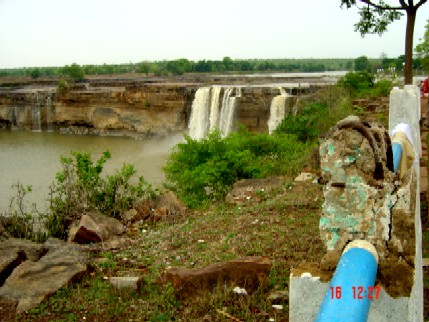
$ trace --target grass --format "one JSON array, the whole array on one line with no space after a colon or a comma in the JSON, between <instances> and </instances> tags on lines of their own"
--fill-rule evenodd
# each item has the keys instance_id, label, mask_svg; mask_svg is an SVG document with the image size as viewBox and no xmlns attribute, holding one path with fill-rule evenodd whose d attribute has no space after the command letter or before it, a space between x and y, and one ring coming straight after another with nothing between
<instances>
[{"instance_id":1,"label":"grass","mask_svg":"<svg viewBox=\"0 0 429 322\"><path fill-rule=\"evenodd\" d=\"M272 290L288 290L290 269L304 260L319 261L325 249L319 239L318 223L321 200L321 186L313 183L290 183L277 191L265 193L263 201L249 200L244 206L229 205L221 202L201 211L195 211L173 223L163 222L135 227L130 234L130 246L125 249L100 253L94 259L91 272L80 282L65 287L33 311L17 316L16 321L214 321L228 321L233 317L240 321L267 321L270 317L280 321L288 321L288 300L283 301L284 309L280 311L274 309L267 297ZM169 267L201 268L211 264L245 256L268 256L273 264L269 277L267 289L261 289L251 295L238 296L232 292L232 285L220 285L201 296L178 300L170 284L160 283L164 270ZM139 292L125 292L114 289L108 282L108 277L125 275L131 272L144 274L144 282Z\"/></svg>"}]
</instances>

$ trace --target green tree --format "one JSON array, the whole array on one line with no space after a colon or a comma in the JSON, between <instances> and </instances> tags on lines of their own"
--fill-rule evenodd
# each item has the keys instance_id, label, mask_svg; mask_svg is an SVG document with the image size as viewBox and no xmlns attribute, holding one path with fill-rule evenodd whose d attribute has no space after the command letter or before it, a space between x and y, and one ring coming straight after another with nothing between
<instances>
[{"instance_id":1,"label":"green tree","mask_svg":"<svg viewBox=\"0 0 429 322\"><path fill-rule=\"evenodd\" d=\"M178 60L168 61L166 67L167 71L172 73L174 75L183 75L184 73L191 72L192 70L192 64L189 60L185 59L176 59Z\"/></svg>"},{"instance_id":2,"label":"green tree","mask_svg":"<svg viewBox=\"0 0 429 322\"><path fill-rule=\"evenodd\" d=\"M400 19L403 14L402 11L405 11L407 19L405 38L405 70L404 72L405 84L412 84L413 70L412 71L413 49L413 37L417 11L428 0L398 0L399 5L391 5L382 0L341 0L341 7L346 6L348 9L355 6L359 8L360 20L359 22L355 24L355 30L360 32L362 36L372 33L382 34L386 31L389 24L394 21ZM358 6L358 2L362 4L362 6Z\"/></svg>"},{"instance_id":3,"label":"green tree","mask_svg":"<svg viewBox=\"0 0 429 322\"><path fill-rule=\"evenodd\" d=\"M143 62L145 63L141 63L138 70L141 73L143 73L147 75L153 70L152 66L153 65L147 62Z\"/></svg>"},{"instance_id":4,"label":"green tree","mask_svg":"<svg viewBox=\"0 0 429 322\"><path fill-rule=\"evenodd\" d=\"M226 56L225 56L222 61L226 71L230 71L234 70L234 62L230 57Z\"/></svg>"},{"instance_id":5,"label":"green tree","mask_svg":"<svg viewBox=\"0 0 429 322\"><path fill-rule=\"evenodd\" d=\"M360 56L354 60L354 70L357 71L370 71L371 69L371 65L367 57L365 56Z\"/></svg>"},{"instance_id":6,"label":"green tree","mask_svg":"<svg viewBox=\"0 0 429 322\"><path fill-rule=\"evenodd\" d=\"M41 72L39 68L34 68L36 69L32 69L30 73L30 74L32 78L32 79L36 79L40 77L41 76Z\"/></svg>"},{"instance_id":7,"label":"green tree","mask_svg":"<svg viewBox=\"0 0 429 322\"><path fill-rule=\"evenodd\" d=\"M85 76L85 73L83 68L79 65L75 63L74 63L70 66L65 66L63 72L67 75L74 81L82 80Z\"/></svg>"},{"instance_id":8,"label":"green tree","mask_svg":"<svg viewBox=\"0 0 429 322\"><path fill-rule=\"evenodd\" d=\"M425 32L422 38L419 39L421 42L416 46L415 51L417 55L417 56L420 60L422 69L427 73L429 72L429 20L427 20L427 24L425 26Z\"/></svg>"}]
</instances>

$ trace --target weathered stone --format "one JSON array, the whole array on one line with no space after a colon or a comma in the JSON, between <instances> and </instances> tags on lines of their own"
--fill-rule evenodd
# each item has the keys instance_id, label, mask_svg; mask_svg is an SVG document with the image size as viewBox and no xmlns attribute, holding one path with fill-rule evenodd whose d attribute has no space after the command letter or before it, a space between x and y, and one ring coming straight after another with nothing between
<instances>
[{"instance_id":1,"label":"weathered stone","mask_svg":"<svg viewBox=\"0 0 429 322\"><path fill-rule=\"evenodd\" d=\"M187 208L177 197L172 191L168 190L162 194L157 197L155 201L155 207L158 208L166 208L168 212L168 214L173 215L182 215L186 213L187 209Z\"/></svg>"},{"instance_id":2,"label":"weathered stone","mask_svg":"<svg viewBox=\"0 0 429 322\"><path fill-rule=\"evenodd\" d=\"M204 290L210 290L218 283L230 283L243 288L248 292L254 291L260 287L265 288L268 274L271 268L271 260L267 257L246 257L244 258L230 261L213 265L200 269L172 268L166 271L166 278L181 296L187 296L196 294Z\"/></svg>"},{"instance_id":3,"label":"weathered stone","mask_svg":"<svg viewBox=\"0 0 429 322\"><path fill-rule=\"evenodd\" d=\"M126 230L123 224L119 221L111 217L90 213L82 216L80 221L78 225L74 225L70 228L69 237L69 241L77 242L82 244L96 242L103 242L108 240L111 236L115 236L123 234Z\"/></svg>"},{"instance_id":4,"label":"weathered stone","mask_svg":"<svg viewBox=\"0 0 429 322\"><path fill-rule=\"evenodd\" d=\"M132 209L130 209L121 213L121 221L126 224L129 225L141 220L146 220L152 216L153 214L153 210L155 206L155 202L152 200L146 200L141 202L134 205Z\"/></svg>"},{"instance_id":5,"label":"weathered stone","mask_svg":"<svg viewBox=\"0 0 429 322\"><path fill-rule=\"evenodd\" d=\"M139 220L138 215L138 213L136 209L129 209L121 214L121 218L123 222L127 223L131 223L136 221Z\"/></svg>"},{"instance_id":6,"label":"weathered stone","mask_svg":"<svg viewBox=\"0 0 429 322\"><path fill-rule=\"evenodd\" d=\"M285 290L282 291L278 290L276 291L274 291L269 294L268 299L270 302L274 304L286 302L289 300L289 292Z\"/></svg>"},{"instance_id":7,"label":"weathered stone","mask_svg":"<svg viewBox=\"0 0 429 322\"><path fill-rule=\"evenodd\" d=\"M23 252L16 249L7 249L4 248L0 249L0 286L2 286L7 278L9 277L13 270L25 260L25 255Z\"/></svg>"},{"instance_id":8,"label":"weathered stone","mask_svg":"<svg viewBox=\"0 0 429 322\"><path fill-rule=\"evenodd\" d=\"M18 302L17 308L17 312L22 312L35 307L41 303L44 299L53 294L60 288L79 277L87 270L87 256L78 245L71 244L55 239L49 239L42 247L48 252L36 262L30 260L26 260L16 267L0 289L0 298Z\"/></svg>"},{"instance_id":9,"label":"weathered stone","mask_svg":"<svg viewBox=\"0 0 429 322\"><path fill-rule=\"evenodd\" d=\"M165 218L169 215L168 209L165 207L159 207L154 210L153 221L159 221Z\"/></svg>"},{"instance_id":10,"label":"weathered stone","mask_svg":"<svg viewBox=\"0 0 429 322\"><path fill-rule=\"evenodd\" d=\"M110 277L109 282L116 288L121 290L126 289L135 290L139 290L141 286L142 281L142 277L135 277L126 276L122 277Z\"/></svg>"},{"instance_id":11,"label":"weathered stone","mask_svg":"<svg viewBox=\"0 0 429 322\"><path fill-rule=\"evenodd\" d=\"M315 174L306 172L302 172L293 180L296 182L302 182L309 181L313 181L317 179L317 176Z\"/></svg>"},{"instance_id":12,"label":"weathered stone","mask_svg":"<svg viewBox=\"0 0 429 322\"><path fill-rule=\"evenodd\" d=\"M26 260L35 261L39 260L47 251L42 245L26 240L12 238L0 243L0 286L2 286L8 277L12 274L13 270Z\"/></svg>"},{"instance_id":13,"label":"weathered stone","mask_svg":"<svg viewBox=\"0 0 429 322\"><path fill-rule=\"evenodd\" d=\"M26 259L33 261L37 261L46 253L46 249L44 248L42 244L37 243L24 239L11 238L1 243L0 244L0 251L5 250L13 250L16 252L22 252Z\"/></svg>"}]
</instances>

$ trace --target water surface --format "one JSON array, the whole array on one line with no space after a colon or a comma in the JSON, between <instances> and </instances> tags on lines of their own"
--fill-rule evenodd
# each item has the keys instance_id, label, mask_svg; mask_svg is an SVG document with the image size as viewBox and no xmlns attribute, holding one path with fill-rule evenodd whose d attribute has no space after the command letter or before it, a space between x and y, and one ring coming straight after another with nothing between
<instances>
[{"instance_id":1,"label":"water surface","mask_svg":"<svg viewBox=\"0 0 429 322\"><path fill-rule=\"evenodd\" d=\"M94 161L99 158L103 151L110 150L112 157L105 165L105 173L114 173L115 169L120 169L123 163L133 164L137 170L137 175L142 175L155 186L159 185L165 179L161 168L164 164L169 151L174 145L182 140L181 134L168 137L144 140L136 140L124 137L87 136L67 135L51 132L14 131L6 130L0 130L0 212L5 211L8 207L10 200L14 192L11 186L19 182L25 185L31 185L33 189L29 196L29 202L37 202L39 209L44 209L46 203L44 200L48 193L50 184L54 181L56 173L61 170L60 156L68 156L70 151L91 152Z\"/></svg>"}]
</instances>

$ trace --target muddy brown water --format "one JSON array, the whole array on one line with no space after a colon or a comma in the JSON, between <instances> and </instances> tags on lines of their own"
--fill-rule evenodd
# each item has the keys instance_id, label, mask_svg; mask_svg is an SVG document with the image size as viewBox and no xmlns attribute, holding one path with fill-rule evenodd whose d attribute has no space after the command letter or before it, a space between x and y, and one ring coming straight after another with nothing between
<instances>
[{"instance_id":1,"label":"muddy brown water","mask_svg":"<svg viewBox=\"0 0 429 322\"><path fill-rule=\"evenodd\" d=\"M164 175L162 167L171 148L183 138L182 133L169 137L144 140L136 140L124 137L90 136L67 135L51 132L40 132L22 131L0 130L0 213L7 209L15 190L10 187L18 182L24 185L31 185L33 190L28 196L28 202L35 202L42 211L46 203L44 200L48 193L50 184L54 181L56 173L61 170L60 157L69 155L70 151L91 152L94 161L99 158L104 150L111 151L112 158L105 163L105 173L113 173L121 168L123 163L133 164L137 170L137 175L141 175L155 187L164 182Z\"/></svg>"}]
</instances>

